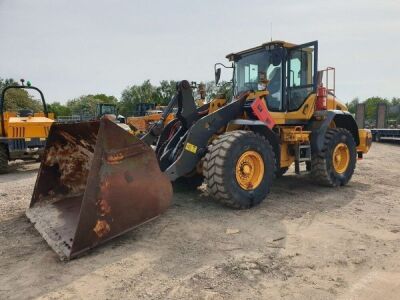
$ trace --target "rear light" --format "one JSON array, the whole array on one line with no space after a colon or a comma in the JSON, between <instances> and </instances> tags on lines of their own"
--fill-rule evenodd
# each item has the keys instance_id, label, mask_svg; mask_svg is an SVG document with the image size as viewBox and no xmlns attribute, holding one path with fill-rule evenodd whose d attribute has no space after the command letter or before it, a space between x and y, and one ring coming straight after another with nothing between
<instances>
[{"instance_id":1,"label":"rear light","mask_svg":"<svg viewBox=\"0 0 400 300\"><path fill-rule=\"evenodd\" d=\"M327 108L327 89L321 85L321 86L318 87L317 92L317 97L315 107L316 110L326 110Z\"/></svg>"}]
</instances>

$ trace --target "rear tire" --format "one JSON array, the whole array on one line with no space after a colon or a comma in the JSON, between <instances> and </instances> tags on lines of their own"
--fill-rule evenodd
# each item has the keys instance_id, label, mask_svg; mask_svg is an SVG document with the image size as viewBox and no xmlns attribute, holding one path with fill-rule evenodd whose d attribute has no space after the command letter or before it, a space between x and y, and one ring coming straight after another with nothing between
<instances>
[{"instance_id":1,"label":"rear tire","mask_svg":"<svg viewBox=\"0 0 400 300\"><path fill-rule=\"evenodd\" d=\"M320 154L313 155L311 163L311 175L314 181L322 185L335 187L338 186L343 186L347 184L353 175L356 164L356 145L352 135L348 130L341 128L336 128L332 129L327 129L323 148Z\"/></svg>"},{"instance_id":2,"label":"rear tire","mask_svg":"<svg viewBox=\"0 0 400 300\"><path fill-rule=\"evenodd\" d=\"M7 172L8 168L8 156L7 149L5 145L0 144L0 174L5 173Z\"/></svg>"},{"instance_id":3,"label":"rear tire","mask_svg":"<svg viewBox=\"0 0 400 300\"><path fill-rule=\"evenodd\" d=\"M261 136L249 131L238 130L222 134L210 144L203 166L205 180L208 189L213 198L232 208L241 209L249 208L260 204L265 198L270 190L275 170L275 158L273 150L268 141Z\"/></svg>"}]
</instances>

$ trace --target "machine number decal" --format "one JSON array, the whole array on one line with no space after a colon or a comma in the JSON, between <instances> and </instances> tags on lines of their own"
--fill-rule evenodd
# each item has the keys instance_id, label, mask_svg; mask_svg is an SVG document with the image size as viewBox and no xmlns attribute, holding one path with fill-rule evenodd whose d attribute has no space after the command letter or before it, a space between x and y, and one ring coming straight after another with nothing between
<instances>
[{"instance_id":1,"label":"machine number decal","mask_svg":"<svg viewBox=\"0 0 400 300\"><path fill-rule=\"evenodd\" d=\"M186 150L195 154L197 151L197 146L190 143L187 143L185 147L185 151Z\"/></svg>"}]
</instances>

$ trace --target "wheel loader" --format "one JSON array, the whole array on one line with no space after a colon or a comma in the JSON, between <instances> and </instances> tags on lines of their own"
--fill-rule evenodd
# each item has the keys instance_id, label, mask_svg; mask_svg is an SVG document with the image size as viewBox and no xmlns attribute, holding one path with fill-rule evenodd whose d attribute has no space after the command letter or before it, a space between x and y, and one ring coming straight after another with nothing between
<instances>
[{"instance_id":1,"label":"wheel loader","mask_svg":"<svg viewBox=\"0 0 400 300\"><path fill-rule=\"evenodd\" d=\"M354 119L344 104L337 99L333 89L323 84L323 77L330 69L318 72L318 41L297 45L281 41L272 41L253 48L227 55L233 72L233 99L219 97L200 107L196 106L190 83L185 80L179 83L176 94L172 99L158 122L140 140L106 119L76 124L56 124L52 126L42 163L27 216L54 250L64 259L76 257L99 244L121 234L162 214L169 207L172 196L172 182L183 181L188 185L194 186L204 183L214 199L231 208L244 209L256 206L266 199L275 178L280 176L294 163L296 173L308 171L315 183L334 187L346 185L352 177L358 159L368 152L371 145L371 131L358 128ZM162 121L176 108L175 119L166 124ZM215 70L216 83L222 73L220 68Z\"/></svg>"},{"instance_id":2,"label":"wheel loader","mask_svg":"<svg viewBox=\"0 0 400 300\"><path fill-rule=\"evenodd\" d=\"M46 103L42 91L36 87L32 86L28 80L28 85L24 85L24 80L22 79L22 85L7 86L2 90L0 101L0 119L1 123L0 130L0 173L6 172L8 167L8 161L19 159L30 159L34 158L38 159L43 153L47 136L49 132L50 128L54 121L54 114L48 113ZM36 90L40 95L43 106L43 112L35 113L31 110L27 109L23 109L17 112L5 111L6 92L13 89Z\"/></svg>"}]
</instances>

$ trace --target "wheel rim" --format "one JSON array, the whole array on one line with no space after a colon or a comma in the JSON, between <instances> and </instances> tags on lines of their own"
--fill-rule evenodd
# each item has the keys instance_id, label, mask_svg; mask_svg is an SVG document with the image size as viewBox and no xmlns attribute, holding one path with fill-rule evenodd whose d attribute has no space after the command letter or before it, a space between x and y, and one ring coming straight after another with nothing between
<instances>
[{"instance_id":1,"label":"wheel rim","mask_svg":"<svg viewBox=\"0 0 400 300\"><path fill-rule=\"evenodd\" d=\"M260 184L264 176L264 162L262 156L258 152L254 151L245 151L239 158L236 164L236 179L241 188L245 190L252 190L257 188Z\"/></svg>"},{"instance_id":2,"label":"wheel rim","mask_svg":"<svg viewBox=\"0 0 400 300\"><path fill-rule=\"evenodd\" d=\"M347 169L350 161L350 153L349 149L347 145L343 143L339 143L335 148L333 152L333 158L332 156L333 166L336 172L340 174L344 173Z\"/></svg>"}]
</instances>

